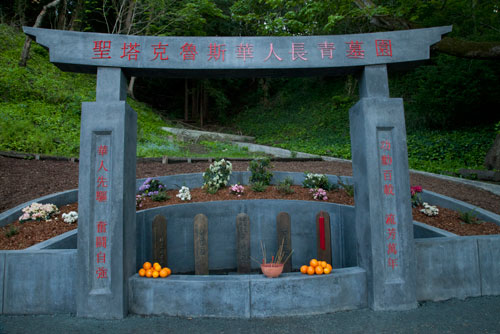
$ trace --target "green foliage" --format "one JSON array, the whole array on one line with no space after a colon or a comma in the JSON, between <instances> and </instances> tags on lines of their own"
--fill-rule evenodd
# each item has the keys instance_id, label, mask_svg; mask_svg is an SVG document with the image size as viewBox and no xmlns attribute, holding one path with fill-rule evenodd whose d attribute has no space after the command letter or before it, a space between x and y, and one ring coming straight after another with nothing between
<instances>
[{"instance_id":1,"label":"green foliage","mask_svg":"<svg viewBox=\"0 0 500 334\"><path fill-rule=\"evenodd\" d=\"M354 185L347 184L342 181L341 178L338 178L338 186L343 188L350 197L354 197L354 194L355 190Z\"/></svg>"},{"instance_id":2,"label":"green foliage","mask_svg":"<svg viewBox=\"0 0 500 334\"><path fill-rule=\"evenodd\" d=\"M274 174L266 169L270 166L270 158L262 158L260 159L255 159L250 161L248 169L251 173L250 180L250 184L261 183L265 185L269 185L273 175Z\"/></svg>"},{"instance_id":3,"label":"green foliage","mask_svg":"<svg viewBox=\"0 0 500 334\"><path fill-rule=\"evenodd\" d=\"M277 191L281 193L286 195L294 193L294 191L291 187L293 184L293 179L289 177L288 177L278 183L276 187Z\"/></svg>"},{"instance_id":4,"label":"green foliage","mask_svg":"<svg viewBox=\"0 0 500 334\"><path fill-rule=\"evenodd\" d=\"M330 190L332 187L329 181L327 176L324 174L317 174L306 172L305 173L304 172L305 176L303 183L303 187L308 188L316 189L317 188L321 188L325 190Z\"/></svg>"},{"instance_id":5,"label":"green foliage","mask_svg":"<svg viewBox=\"0 0 500 334\"><path fill-rule=\"evenodd\" d=\"M262 181L257 181L252 183L251 184L250 188L251 186L252 191L257 192L264 192L267 188L268 186L269 185Z\"/></svg>"},{"instance_id":6,"label":"green foliage","mask_svg":"<svg viewBox=\"0 0 500 334\"><path fill-rule=\"evenodd\" d=\"M469 210L471 211L461 212L460 210L460 219L463 223L470 224L480 224L483 222L477 218L477 215L474 210Z\"/></svg>"},{"instance_id":7,"label":"green foliage","mask_svg":"<svg viewBox=\"0 0 500 334\"><path fill-rule=\"evenodd\" d=\"M151 196L151 200L160 202L169 200L170 198L166 191L161 191Z\"/></svg>"},{"instance_id":8,"label":"green foliage","mask_svg":"<svg viewBox=\"0 0 500 334\"><path fill-rule=\"evenodd\" d=\"M211 194L215 194L218 190L227 185L231 175L232 171L232 165L230 161L226 161L225 159L220 159L222 160L217 160L210 165L203 174L204 185L203 186L207 192Z\"/></svg>"},{"instance_id":9,"label":"green foliage","mask_svg":"<svg viewBox=\"0 0 500 334\"><path fill-rule=\"evenodd\" d=\"M8 239L9 238L13 236L18 234L19 232L17 228L13 225L12 224L8 230L6 230L5 235Z\"/></svg>"}]
</instances>

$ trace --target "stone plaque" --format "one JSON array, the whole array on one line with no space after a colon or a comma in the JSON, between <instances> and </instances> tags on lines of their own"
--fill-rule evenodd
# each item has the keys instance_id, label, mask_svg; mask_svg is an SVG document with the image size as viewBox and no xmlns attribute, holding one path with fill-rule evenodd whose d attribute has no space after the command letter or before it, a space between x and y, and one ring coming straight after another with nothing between
<instances>
[{"instance_id":1,"label":"stone plaque","mask_svg":"<svg viewBox=\"0 0 500 334\"><path fill-rule=\"evenodd\" d=\"M317 259L322 261L326 261L327 263L332 264L331 236L330 217L328 213L321 210L316 216L316 225L317 247Z\"/></svg>"},{"instance_id":2,"label":"stone plaque","mask_svg":"<svg viewBox=\"0 0 500 334\"><path fill-rule=\"evenodd\" d=\"M167 267L167 221L165 217L161 215L154 216L152 227L152 242L153 258L153 262L157 262L163 267Z\"/></svg>"},{"instance_id":3,"label":"stone plaque","mask_svg":"<svg viewBox=\"0 0 500 334\"><path fill-rule=\"evenodd\" d=\"M250 221L248 215L244 213L240 213L236 218L237 250L237 273L250 273L251 269L251 265L250 254L251 250L250 245Z\"/></svg>"},{"instance_id":4,"label":"stone plaque","mask_svg":"<svg viewBox=\"0 0 500 334\"><path fill-rule=\"evenodd\" d=\"M204 214L199 214L195 216L194 223L194 251L195 273L197 275L209 275L208 260L208 223L207 218Z\"/></svg>"},{"instance_id":5,"label":"stone plaque","mask_svg":"<svg viewBox=\"0 0 500 334\"><path fill-rule=\"evenodd\" d=\"M278 249L283 241L283 251L284 255L283 260L287 258L292 251L291 228L291 220L289 214L285 212L282 212L277 215L277 243ZM283 267L283 272L291 272L292 266L292 257L290 257Z\"/></svg>"}]
</instances>

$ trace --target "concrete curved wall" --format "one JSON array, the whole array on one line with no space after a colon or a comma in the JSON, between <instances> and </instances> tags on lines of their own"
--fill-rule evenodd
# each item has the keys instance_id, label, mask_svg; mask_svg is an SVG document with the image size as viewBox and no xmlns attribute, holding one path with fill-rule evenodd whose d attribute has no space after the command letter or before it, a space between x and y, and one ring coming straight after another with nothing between
<instances>
[{"instance_id":1,"label":"concrete curved wall","mask_svg":"<svg viewBox=\"0 0 500 334\"><path fill-rule=\"evenodd\" d=\"M151 239L152 221L156 215L163 215L167 220L167 248L168 264L178 272L187 272L194 271L193 243L193 222L196 215L201 213L208 217L208 241L209 269L225 269L236 268L236 216L240 213L246 213L250 218L251 246L251 256L256 259L262 259L260 248L260 241L265 242L269 262L271 254L275 254L278 248L276 218L280 212L289 213L291 220L292 248L295 252L292 256L292 266L298 268L316 256L316 229L315 216L320 211L325 211L330 215L331 229L332 265L336 268L340 268L356 266L356 245L354 223L354 207L320 202L288 200L237 200L235 201L220 201L173 205L145 210L137 213L137 245L140 245L137 254L137 263L141 264L152 259ZM253 262L252 267L258 268L257 264Z\"/></svg>"}]
</instances>

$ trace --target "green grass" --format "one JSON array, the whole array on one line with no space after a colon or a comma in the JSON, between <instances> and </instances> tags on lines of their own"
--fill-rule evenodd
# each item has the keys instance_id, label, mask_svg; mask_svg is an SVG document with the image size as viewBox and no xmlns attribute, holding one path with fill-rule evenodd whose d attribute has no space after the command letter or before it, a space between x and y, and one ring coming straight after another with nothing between
<instances>
[{"instance_id":1,"label":"green grass","mask_svg":"<svg viewBox=\"0 0 500 334\"><path fill-rule=\"evenodd\" d=\"M0 78L0 150L74 157L79 155L81 103L87 101L95 101L96 75L63 72L49 62L48 51L33 42L27 67L18 67L18 63L24 41L25 35L11 27L0 23L0 67L2 71ZM229 144L208 142L202 143L208 153L200 154L190 152L182 142L167 140L170 134L160 129L169 125L148 105L128 98L127 102L138 114L137 153L138 157L187 156L231 157L253 157L258 154L251 154L246 150Z\"/></svg>"},{"instance_id":2,"label":"green grass","mask_svg":"<svg viewBox=\"0 0 500 334\"><path fill-rule=\"evenodd\" d=\"M349 109L359 97L346 95L343 80L320 80L316 79L291 79L282 86L281 94L276 95L267 108L261 105L249 108L235 117L231 122L239 125L239 130L248 135L256 136L258 143L280 147L286 149L347 159L351 159L349 125ZM407 124L408 131L407 135L408 155L410 168L437 173L456 173L460 168L483 169L484 158L496 135L495 126L467 128L458 130L437 131L424 129L415 124Z\"/></svg>"}]
</instances>

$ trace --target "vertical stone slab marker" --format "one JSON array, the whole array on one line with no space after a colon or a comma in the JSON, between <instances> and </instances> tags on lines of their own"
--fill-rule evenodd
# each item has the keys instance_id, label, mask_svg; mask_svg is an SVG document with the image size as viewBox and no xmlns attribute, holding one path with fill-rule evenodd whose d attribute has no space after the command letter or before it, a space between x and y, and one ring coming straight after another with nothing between
<instances>
[{"instance_id":1,"label":"vertical stone slab marker","mask_svg":"<svg viewBox=\"0 0 500 334\"><path fill-rule=\"evenodd\" d=\"M197 214L194 219L194 251L195 273L197 275L209 275L208 258L208 224L207 217L202 214Z\"/></svg>"},{"instance_id":2,"label":"vertical stone slab marker","mask_svg":"<svg viewBox=\"0 0 500 334\"><path fill-rule=\"evenodd\" d=\"M128 314L128 278L135 273L136 257L136 228L135 197L137 115L126 103L126 79L120 68L98 68L96 102L87 102L82 104L79 173L79 190L78 194L79 212L78 243L78 271L76 287L77 316L109 319L122 318Z\"/></svg>"},{"instance_id":3,"label":"vertical stone slab marker","mask_svg":"<svg viewBox=\"0 0 500 334\"><path fill-rule=\"evenodd\" d=\"M326 261L327 263L332 264L331 236L330 217L328 213L321 210L316 216L316 225L317 247L317 259L322 261Z\"/></svg>"},{"instance_id":4,"label":"vertical stone slab marker","mask_svg":"<svg viewBox=\"0 0 500 334\"><path fill-rule=\"evenodd\" d=\"M402 310L416 307L415 257L410 197L410 190L403 99L389 98L389 92L386 65L365 66L360 83L360 101L350 109L350 130L352 149L353 172L355 188L355 218L358 249L358 265L367 271L368 293L368 303L373 310Z\"/></svg>"},{"instance_id":5,"label":"vertical stone slab marker","mask_svg":"<svg viewBox=\"0 0 500 334\"><path fill-rule=\"evenodd\" d=\"M283 246L283 250L284 258L285 260L292 251L291 230L291 220L289 214L285 212L280 212L277 216L277 247L279 248L284 239ZM292 266L292 257L290 257L283 267L283 272L291 272Z\"/></svg>"},{"instance_id":6,"label":"vertical stone slab marker","mask_svg":"<svg viewBox=\"0 0 500 334\"><path fill-rule=\"evenodd\" d=\"M161 215L156 215L153 220L152 227L152 239L153 261L159 263L163 267L167 267L167 221L165 217Z\"/></svg>"},{"instance_id":7,"label":"vertical stone slab marker","mask_svg":"<svg viewBox=\"0 0 500 334\"><path fill-rule=\"evenodd\" d=\"M237 251L237 273L250 273L251 269L251 261L250 256L251 252L250 243L250 221L248 215L244 213L239 213L236 218L236 235L237 245L236 244Z\"/></svg>"}]
</instances>

